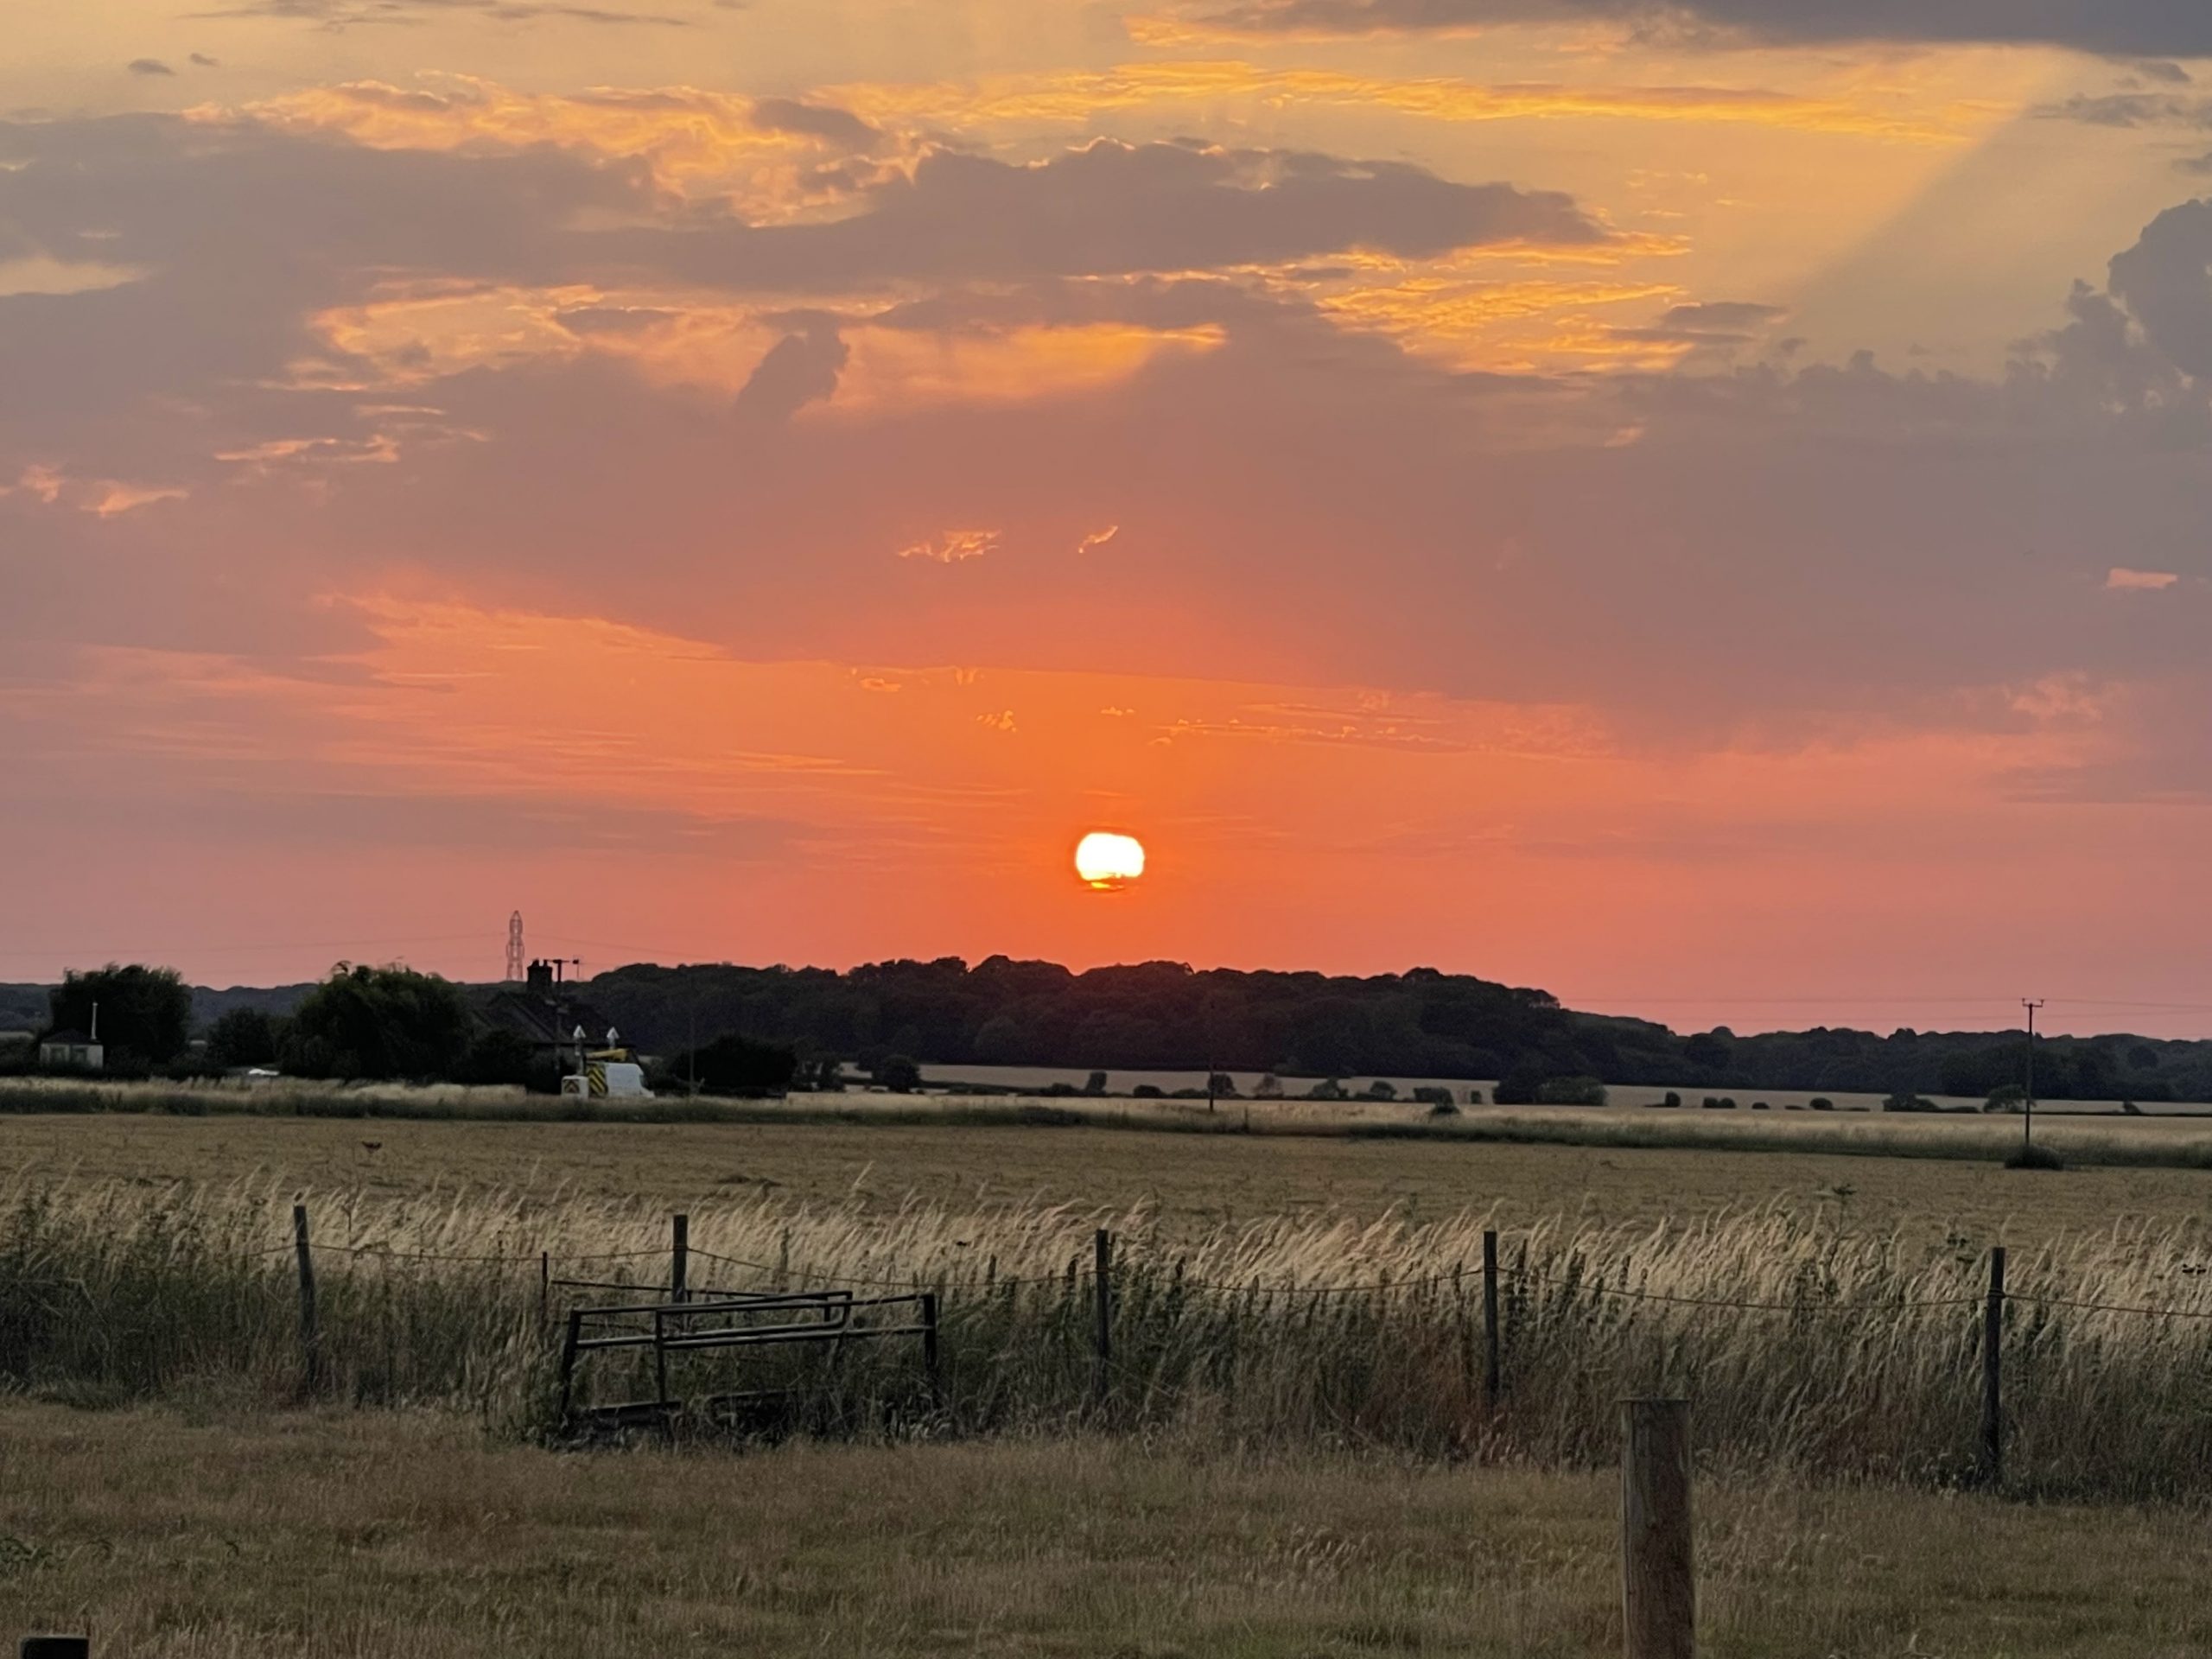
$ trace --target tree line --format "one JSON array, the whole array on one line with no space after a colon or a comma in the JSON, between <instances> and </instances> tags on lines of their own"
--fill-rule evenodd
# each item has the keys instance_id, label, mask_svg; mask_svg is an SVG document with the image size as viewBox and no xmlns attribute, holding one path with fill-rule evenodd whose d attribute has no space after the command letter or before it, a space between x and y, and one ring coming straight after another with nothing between
<instances>
[{"instance_id":1,"label":"tree line","mask_svg":"<svg viewBox=\"0 0 2212 1659\"><path fill-rule=\"evenodd\" d=\"M97 1031L105 1053L103 1074L124 1078L211 1077L259 1067L315 1080L441 1082L477 1085L513 1085L556 1093L571 1062L478 1015L467 987L407 967L340 963L323 981L308 988L289 1013L244 1002L230 1007L194 1033L194 991L174 969L129 963L69 973L49 993L45 1033ZM690 1052L665 1057L668 1074L715 1092L760 1092L788 1086L798 1065L792 1049L724 1033Z\"/></svg>"},{"instance_id":2,"label":"tree line","mask_svg":"<svg viewBox=\"0 0 2212 1659\"><path fill-rule=\"evenodd\" d=\"M1725 1027L1682 1036L1654 1022L1573 1012L1547 993L1427 969L1366 977L1217 969L1160 962L1088 970L995 957L972 966L957 958L887 962L849 969L631 965L588 981L579 991L660 1065L664 1083L744 1092L833 1084L841 1064L854 1063L894 1087L912 1085L917 1065L1255 1071L1316 1079L1382 1074L1497 1081L1500 1103L1586 1098L1592 1083L1988 1097L2024 1080L2025 1033L1874 1033L1836 1028L1738 1036ZM111 1074L269 1066L308 1078L422 1078L558 1088L554 1059L475 1016L467 988L404 968L342 964L286 1013L239 1002L194 1033L192 990L169 969L117 964L67 976L48 992L48 1030L89 1030L96 1001ZM2043 1099L2212 1100L2212 1044L2104 1036L2037 1039L2035 1091Z\"/></svg>"},{"instance_id":3,"label":"tree line","mask_svg":"<svg viewBox=\"0 0 2212 1659\"><path fill-rule=\"evenodd\" d=\"M1726 1027L1682 1035L1653 1021L1569 1011L1549 993L1426 969L1361 977L1192 967L1165 962L1074 971L1055 963L993 957L972 966L957 957L874 963L847 970L721 965L622 967L588 982L591 999L648 1048L676 1044L689 1032L736 1034L861 1063L899 1054L941 1069L970 1065L1259 1071L1315 1078L1382 1074L1503 1081L1505 1098L1541 1099L1545 1084L1584 1078L1686 1089L1724 1087L1875 1094L1986 1096L2024 1072L2025 1033L1866 1032L1837 1027L1740 1036ZM2212 1042L2037 1037L2036 1091L2044 1099L2212 1100Z\"/></svg>"}]
</instances>

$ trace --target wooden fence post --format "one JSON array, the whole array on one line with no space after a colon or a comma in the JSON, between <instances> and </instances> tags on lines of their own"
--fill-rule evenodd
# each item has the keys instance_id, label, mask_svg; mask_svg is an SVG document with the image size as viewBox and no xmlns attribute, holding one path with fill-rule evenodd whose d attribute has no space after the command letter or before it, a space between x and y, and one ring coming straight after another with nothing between
<instances>
[{"instance_id":1,"label":"wooden fence post","mask_svg":"<svg viewBox=\"0 0 2212 1659\"><path fill-rule=\"evenodd\" d=\"M671 1217L671 1300L679 1302L688 1300L688 1214L677 1213Z\"/></svg>"},{"instance_id":2,"label":"wooden fence post","mask_svg":"<svg viewBox=\"0 0 2212 1659\"><path fill-rule=\"evenodd\" d=\"M90 1647L88 1637L69 1635L34 1635L23 1637L20 1649L21 1659L89 1659Z\"/></svg>"},{"instance_id":3,"label":"wooden fence post","mask_svg":"<svg viewBox=\"0 0 2212 1659\"><path fill-rule=\"evenodd\" d=\"M550 1321L550 1251L542 1251L540 1263L539 1322L542 1332Z\"/></svg>"},{"instance_id":4,"label":"wooden fence post","mask_svg":"<svg viewBox=\"0 0 2212 1659\"><path fill-rule=\"evenodd\" d=\"M1095 1233L1094 1282L1096 1392L1102 1400L1109 1391L1112 1345L1112 1241L1109 1230L1101 1228Z\"/></svg>"},{"instance_id":5,"label":"wooden fence post","mask_svg":"<svg viewBox=\"0 0 2212 1659\"><path fill-rule=\"evenodd\" d=\"M2001 1385L2001 1362L2006 1252L2002 1245L1993 1248L1990 1257L1988 1286L1985 1308L1982 1353L1981 1452L1985 1477L1993 1486L2001 1483L2003 1473L2003 1432Z\"/></svg>"},{"instance_id":6,"label":"wooden fence post","mask_svg":"<svg viewBox=\"0 0 2212 1659\"><path fill-rule=\"evenodd\" d=\"M1502 1397L1502 1356L1499 1318L1497 1234L1495 1230L1485 1230L1483 1237L1483 1296L1485 1342L1485 1397L1488 1406L1495 1412Z\"/></svg>"},{"instance_id":7,"label":"wooden fence post","mask_svg":"<svg viewBox=\"0 0 2212 1659\"><path fill-rule=\"evenodd\" d=\"M316 1290L311 1249L308 1212L304 1204L296 1204L293 1209L293 1230L298 1274L300 1334L302 1357L303 1392L313 1393L320 1388L321 1370L321 1344L316 1306Z\"/></svg>"},{"instance_id":8,"label":"wooden fence post","mask_svg":"<svg viewBox=\"0 0 2212 1659\"><path fill-rule=\"evenodd\" d=\"M942 1398L938 1295L935 1291L922 1292L920 1301L921 1322L923 1325L923 1357L932 1404L939 1403Z\"/></svg>"},{"instance_id":9,"label":"wooden fence post","mask_svg":"<svg viewBox=\"0 0 2212 1659\"><path fill-rule=\"evenodd\" d=\"M1694 1659L1695 1646L1695 1585L1690 1495L1691 1464L1688 1402L1667 1399L1635 1399L1624 1402L1623 1574L1626 1659Z\"/></svg>"}]
</instances>

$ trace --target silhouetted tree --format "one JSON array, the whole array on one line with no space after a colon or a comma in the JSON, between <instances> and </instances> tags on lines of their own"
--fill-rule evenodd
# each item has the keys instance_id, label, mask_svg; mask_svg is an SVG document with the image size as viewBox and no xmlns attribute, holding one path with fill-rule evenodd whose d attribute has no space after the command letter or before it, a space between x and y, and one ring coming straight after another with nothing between
<instances>
[{"instance_id":1,"label":"silhouetted tree","mask_svg":"<svg viewBox=\"0 0 2212 1659\"><path fill-rule=\"evenodd\" d=\"M187 1048L191 1022L191 995L178 973L173 969L111 963L97 970L67 972L62 983L49 991L49 1030L93 1033L95 1004L98 1010L97 1037L106 1051L111 1069L167 1064Z\"/></svg>"},{"instance_id":2,"label":"silhouetted tree","mask_svg":"<svg viewBox=\"0 0 2212 1659\"><path fill-rule=\"evenodd\" d=\"M210 1027L207 1039L206 1057L213 1065L224 1067L265 1066L273 1064L277 1056L282 1033L279 1020L263 1009L240 1006L224 1014Z\"/></svg>"},{"instance_id":3,"label":"silhouetted tree","mask_svg":"<svg viewBox=\"0 0 2212 1659\"><path fill-rule=\"evenodd\" d=\"M753 1095L781 1093L791 1086L800 1068L796 1051L785 1046L759 1041L734 1034L726 1034L691 1052L678 1054L666 1066L664 1074L672 1079L696 1077L702 1090L720 1094Z\"/></svg>"},{"instance_id":4,"label":"silhouetted tree","mask_svg":"<svg viewBox=\"0 0 2212 1659\"><path fill-rule=\"evenodd\" d=\"M449 1080L455 1077L472 1045L474 1020L461 991L444 979L398 966L376 967L340 963L296 1011L279 1053L283 1070L302 1077L372 1080Z\"/></svg>"}]
</instances>

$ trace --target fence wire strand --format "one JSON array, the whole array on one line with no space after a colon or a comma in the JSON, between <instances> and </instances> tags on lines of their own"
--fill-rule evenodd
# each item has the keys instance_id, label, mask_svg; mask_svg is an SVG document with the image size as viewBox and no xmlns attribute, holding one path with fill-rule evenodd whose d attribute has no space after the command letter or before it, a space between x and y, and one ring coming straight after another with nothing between
<instances>
[{"instance_id":1,"label":"fence wire strand","mask_svg":"<svg viewBox=\"0 0 2212 1659\"><path fill-rule=\"evenodd\" d=\"M1508 1268L1498 1272L1501 1281L1602 1298L1724 1311L1851 1315L1948 1309L1983 1304L1987 1293L1976 1291L1942 1297L1867 1300L1783 1300L1666 1292L1591 1278L1573 1280L1524 1268ZM1224 1283L1171 1274L1155 1265L1172 1289L1233 1298L1383 1296L1447 1284L1479 1287L1482 1275L1474 1268L1348 1284ZM480 1265L564 1265L670 1256L672 1246L581 1252L554 1250L497 1254L406 1250L373 1243L348 1244L315 1240L310 1249L362 1258ZM687 1255L728 1267L824 1285L913 1290L942 1290L953 1282L948 1274L930 1278L831 1272L792 1263L772 1264L688 1245ZM2027 1306L2140 1317L2212 1320L2212 1308L2166 1307L2075 1299L2007 1287L2003 1300ZM1096 1275L1079 1266L1050 1274L974 1278L964 1287L980 1291L1071 1283L1087 1291ZM288 1243L245 1252L255 1258L292 1255L297 1246ZM554 1284L582 1289L587 1282L555 1278Z\"/></svg>"}]
</instances>

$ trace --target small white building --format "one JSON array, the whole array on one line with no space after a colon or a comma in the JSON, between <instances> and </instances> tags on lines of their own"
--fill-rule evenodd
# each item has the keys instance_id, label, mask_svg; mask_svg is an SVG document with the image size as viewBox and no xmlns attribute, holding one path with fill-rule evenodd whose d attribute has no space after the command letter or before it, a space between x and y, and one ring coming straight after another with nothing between
<instances>
[{"instance_id":1,"label":"small white building","mask_svg":"<svg viewBox=\"0 0 2212 1659\"><path fill-rule=\"evenodd\" d=\"M104 1067L104 1046L82 1032L58 1031L41 1038L39 1046L39 1060L41 1066L62 1066L87 1071L101 1071Z\"/></svg>"}]
</instances>

